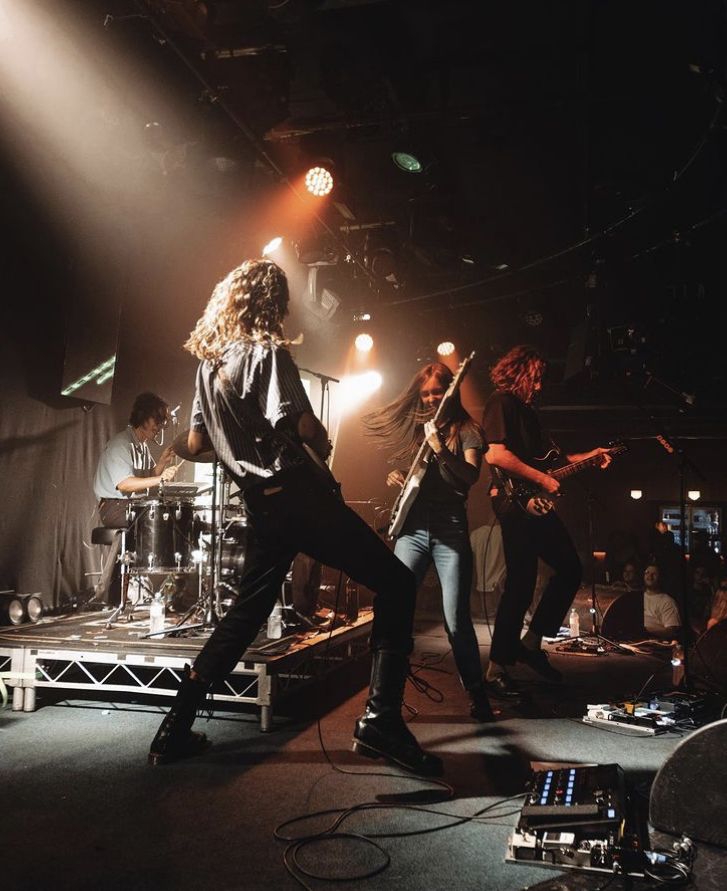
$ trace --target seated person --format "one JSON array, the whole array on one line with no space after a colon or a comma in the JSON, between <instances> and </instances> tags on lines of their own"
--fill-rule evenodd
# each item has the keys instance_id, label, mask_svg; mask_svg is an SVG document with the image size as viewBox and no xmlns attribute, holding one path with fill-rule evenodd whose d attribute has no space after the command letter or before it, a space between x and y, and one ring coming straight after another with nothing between
<instances>
[{"instance_id":1,"label":"seated person","mask_svg":"<svg viewBox=\"0 0 727 891\"><path fill-rule=\"evenodd\" d=\"M643 578L644 584L643 600L644 610L644 626L649 637L665 640L677 640L680 634L681 622L679 608L675 600L668 594L661 590L659 568L654 564L650 564L645 567Z\"/></svg>"},{"instance_id":2,"label":"seated person","mask_svg":"<svg viewBox=\"0 0 727 891\"><path fill-rule=\"evenodd\" d=\"M707 623L707 631L715 625L727 619L727 583L719 587L715 593L711 605L710 614Z\"/></svg>"},{"instance_id":3,"label":"seated person","mask_svg":"<svg viewBox=\"0 0 727 891\"><path fill-rule=\"evenodd\" d=\"M643 586L640 581L638 568L635 560L627 560L624 564L620 578L613 582L611 587L616 590L633 591L639 591L643 590Z\"/></svg>"},{"instance_id":4,"label":"seated person","mask_svg":"<svg viewBox=\"0 0 727 891\"><path fill-rule=\"evenodd\" d=\"M153 459L148 443L155 440L169 420L169 409L167 403L155 394L147 392L136 396L127 427L113 437L107 444L99 459L93 483L94 493L99 500L98 509L102 525L118 529L127 525L126 513L130 498L146 494L148 489L173 480L179 468L172 464L175 455L170 445L163 450L157 462ZM111 550L99 587L110 604L117 603L120 596L116 559L121 545L118 540ZM127 548L133 544L127 541Z\"/></svg>"}]
</instances>

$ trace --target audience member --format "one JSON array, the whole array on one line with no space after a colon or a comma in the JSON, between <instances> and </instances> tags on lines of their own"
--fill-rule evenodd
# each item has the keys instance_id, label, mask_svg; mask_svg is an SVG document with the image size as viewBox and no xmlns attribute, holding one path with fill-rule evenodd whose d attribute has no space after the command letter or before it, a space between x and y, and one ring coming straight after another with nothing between
<instances>
[{"instance_id":1,"label":"audience member","mask_svg":"<svg viewBox=\"0 0 727 891\"><path fill-rule=\"evenodd\" d=\"M652 637L664 640L674 640L678 639L681 627L681 620L678 605L673 598L662 590L660 582L660 570L658 566L652 563L645 567L643 578L644 586L643 598L644 602L644 625L648 634Z\"/></svg>"}]
</instances>

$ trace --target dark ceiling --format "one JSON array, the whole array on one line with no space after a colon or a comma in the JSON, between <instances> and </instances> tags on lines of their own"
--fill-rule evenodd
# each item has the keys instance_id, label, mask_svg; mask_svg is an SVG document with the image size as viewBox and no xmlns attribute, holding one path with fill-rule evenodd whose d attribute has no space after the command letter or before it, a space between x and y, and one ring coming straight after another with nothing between
<instances>
[{"instance_id":1,"label":"dark ceiling","mask_svg":"<svg viewBox=\"0 0 727 891\"><path fill-rule=\"evenodd\" d=\"M311 259L329 259L321 274L342 302L339 319L365 303L379 312L410 367L445 330L488 361L500 351L522 340L538 343L552 360L552 397L558 403L620 404L634 400L633 388L655 403L720 424L725 381L719 303L723 298L727 143L724 112L727 17L723 0L564 0L520 2L397 0L63 0L98 30L100 44L140 62L175 100L174 111L138 98L148 122L149 151L175 170L177 181L203 185L223 206L291 181L317 156L333 161L337 187L295 238ZM390 160L393 151L412 151L425 165L422 173L403 173Z\"/></svg>"}]
</instances>

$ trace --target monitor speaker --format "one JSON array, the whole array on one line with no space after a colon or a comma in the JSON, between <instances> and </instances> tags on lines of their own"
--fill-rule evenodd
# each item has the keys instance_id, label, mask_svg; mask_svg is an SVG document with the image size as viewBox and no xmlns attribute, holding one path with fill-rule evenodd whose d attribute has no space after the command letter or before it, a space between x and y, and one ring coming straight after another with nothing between
<instances>
[{"instance_id":1,"label":"monitor speaker","mask_svg":"<svg viewBox=\"0 0 727 891\"><path fill-rule=\"evenodd\" d=\"M727 848L727 823L724 812L724 791L727 787L727 719L723 719L696 730L678 745L657 773L651 791L649 807L649 821L655 828L674 835L686 835L695 840Z\"/></svg>"},{"instance_id":2,"label":"monitor speaker","mask_svg":"<svg viewBox=\"0 0 727 891\"><path fill-rule=\"evenodd\" d=\"M727 620L723 620L701 635L690 650L689 657L689 670L691 680L698 685L714 692L727 694Z\"/></svg>"}]
</instances>

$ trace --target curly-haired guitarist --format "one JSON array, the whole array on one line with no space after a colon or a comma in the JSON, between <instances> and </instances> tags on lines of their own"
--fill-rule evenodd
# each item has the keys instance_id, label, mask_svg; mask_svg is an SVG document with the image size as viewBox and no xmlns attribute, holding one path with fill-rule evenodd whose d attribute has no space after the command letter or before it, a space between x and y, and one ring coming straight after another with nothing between
<instances>
[{"instance_id":1,"label":"curly-haired guitarist","mask_svg":"<svg viewBox=\"0 0 727 891\"><path fill-rule=\"evenodd\" d=\"M522 694L506 670L517 662L524 663L550 682L561 681L561 675L549 662L541 647L543 636L556 636L563 622L581 582L582 567L570 535L552 507L549 497L559 494L560 483L545 463L538 469L538 461L553 449L552 443L544 434L533 403L541 388L547 363L534 347L520 345L513 348L499 360L491 370L490 377L496 389L486 402L482 425L488 446L485 459L492 472L491 495L495 512L501 524L507 574L504 590L497 612L487 675L487 687L491 695L505 699L517 699ZM525 614L533 598L539 557L554 571L534 612L527 633L521 638ZM562 456L568 463L585 462L607 467L611 459L608 449L598 448L586 453Z\"/></svg>"}]
</instances>

